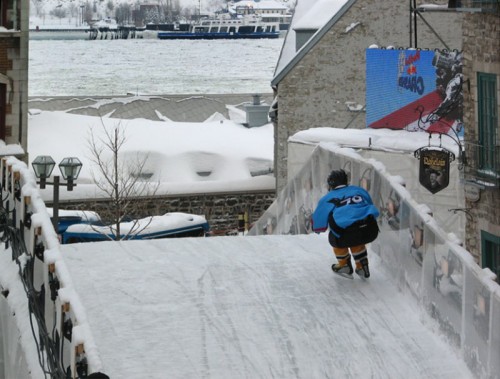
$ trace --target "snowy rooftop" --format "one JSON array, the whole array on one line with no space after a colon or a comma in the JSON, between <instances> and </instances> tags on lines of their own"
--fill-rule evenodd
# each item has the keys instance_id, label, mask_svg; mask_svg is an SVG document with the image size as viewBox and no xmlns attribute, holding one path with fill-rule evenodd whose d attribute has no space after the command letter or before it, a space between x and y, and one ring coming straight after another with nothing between
<instances>
[{"instance_id":1,"label":"snowy rooftop","mask_svg":"<svg viewBox=\"0 0 500 379\"><path fill-rule=\"evenodd\" d=\"M299 16L298 20L293 26L293 30L308 29L319 29L325 25L347 2L347 0L316 0L316 2L310 7L308 11L304 13L301 17Z\"/></svg>"},{"instance_id":2,"label":"snowy rooftop","mask_svg":"<svg viewBox=\"0 0 500 379\"><path fill-rule=\"evenodd\" d=\"M427 133L423 132L414 132L402 130L378 129L364 128L366 129L342 129L327 127L321 128L314 128L298 132L289 139L294 142L316 144L322 142L334 142L339 145L354 147L359 147L376 149L386 151L412 153L423 146L441 146L458 155L459 151L458 146L454 139L456 137L450 138L445 135L441 138L435 134L431 136Z\"/></svg>"},{"instance_id":3,"label":"snowy rooftop","mask_svg":"<svg viewBox=\"0 0 500 379\"><path fill-rule=\"evenodd\" d=\"M126 120L78 115L62 112L43 112L31 109L29 120L28 148L31 161L40 155L50 155L57 164L65 157L78 157L84 164L75 188L72 192L60 191L61 199L103 196L95 188L92 176L96 171L96 166L91 163L92 156L89 147L92 132L96 138L102 138L105 130L117 127L124 131L126 140L121 152L125 162L129 162L132 168L136 159L145 160L144 174L151 175L150 181L159 185L158 194L219 192L247 190L268 190L274 188L275 180L271 173L273 166L273 131L272 124L251 128L246 127L241 123L219 117L200 123L161 121L154 121L142 119ZM48 188L42 192L45 199L50 198L52 189ZM56 168L53 175L59 175Z\"/></svg>"},{"instance_id":4,"label":"snowy rooftop","mask_svg":"<svg viewBox=\"0 0 500 379\"><path fill-rule=\"evenodd\" d=\"M279 59L275 71L275 76L281 72L294 57L296 54L296 29L320 29L340 10L347 0L298 0L295 8L290 27L286 35Z\"/></svg>"},{"instance_id":5,"label":"snowy rooftop","mask_svg":"<svg viewBox=\"0 0 500 379\"><path fill-rule=\"evenodd\" d=\"M289 8L282 3L278 1L270 0L255 1L249 0L242 0L235 3L234 2L233 8L244 7L249 7L260 10L274 10L278 9L285 10Z\"/></svg>"}]
</instances>

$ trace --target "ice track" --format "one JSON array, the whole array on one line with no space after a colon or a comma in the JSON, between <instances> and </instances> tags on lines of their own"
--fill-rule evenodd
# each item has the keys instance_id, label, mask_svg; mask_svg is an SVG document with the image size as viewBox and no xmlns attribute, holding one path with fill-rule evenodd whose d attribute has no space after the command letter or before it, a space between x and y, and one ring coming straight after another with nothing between
<instances>
[{"instance_id":1,"label":"ice track","mask_svg":"<svg viewBox=\"0 0 500 379\"><path fill-rule=\"evenodd\" d=\"M78 293L83 303L106 374L113 378L214 378L305 378L406 378L466 379L472 377L465 364L437 331L434 324L418 307L411 294L399 290L377 256L370 254L372 276L367 282L357 277L351 280L334 275L329 268L335 260L325 236L304 236L219 237L64 245L61 249Z\"/></svg>"}]
</instances>

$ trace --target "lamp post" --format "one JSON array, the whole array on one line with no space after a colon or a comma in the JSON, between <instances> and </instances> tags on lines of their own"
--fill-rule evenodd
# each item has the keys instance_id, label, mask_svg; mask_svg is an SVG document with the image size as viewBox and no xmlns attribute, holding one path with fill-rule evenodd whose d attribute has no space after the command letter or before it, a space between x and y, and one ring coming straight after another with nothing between
<instances>
[{"instance_id":1,"label":"lamp post","mask_svg":"<svg viewBox=\"0 0 500 379\"><path fill-rule=\"evenodd\" d=\"M85 5L80 5L81 13L81 24L83 27L84 21L84 9Z\"/></svg>"},{"instance_id":2,"label":"lamp post","mask_svg":"<svg viewBox=\"0 0 500 379\"><path fill-rule=\"evenodd\" d=\"M53 178L53 182L49 182L46 180L50 177L55 165L55 161L49 156L37 156L32 163L32 166L36 176L39 180L40 189L44 189L47 184L52 185L53 187L53 215L52 220L55 231L58 235L59 211L59 186L66 186L68 191L72 191L76 184L74 182L78 177L82 167L81 161L75 157L64 158L59 164L59 169L66 183L60 183L60 178L57 174Z\"/></svg>"}]
</instances>

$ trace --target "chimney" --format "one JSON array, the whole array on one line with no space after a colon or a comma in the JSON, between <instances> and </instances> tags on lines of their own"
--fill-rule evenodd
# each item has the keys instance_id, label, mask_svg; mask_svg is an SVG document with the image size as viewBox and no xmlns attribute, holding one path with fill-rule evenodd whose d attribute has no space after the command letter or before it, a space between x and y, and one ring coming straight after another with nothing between
<instances>
[{"instance_id":1,"label":"chimney","mask_svg":"<svg viewBox=\"0 0 500 379\"><path fill-rule=\"evenodd\" d=\"M252 94L253 100L253 104L245 106L246 116L246 127L257 127L262 126L269 123L268 114L270 106L265 103L261 105L260 94Z\"/></svg>"}]
</instances>

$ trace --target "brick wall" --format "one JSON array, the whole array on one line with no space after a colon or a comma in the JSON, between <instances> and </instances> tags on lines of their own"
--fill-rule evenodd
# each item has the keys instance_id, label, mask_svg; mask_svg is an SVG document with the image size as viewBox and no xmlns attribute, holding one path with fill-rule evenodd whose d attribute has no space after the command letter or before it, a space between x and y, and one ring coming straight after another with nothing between
<instances>
[{"instance_id":1,"label":"brick wall","mask_svg":"<svg viewBox=\"0 0 500 379\"><path fill-rule=\"evenodd\" d=\"M0 73L6 76L8 76L13 67L13 63L12 59L9 55L14 47L15 38L0 38ZM9 124L9 122L6 122L5 127L4 134L7 138L12 136L12 125ZM6 118L4 119L8 120L10 118L7 116L12 114L12 104L8 104L4 106Z\"/></svg>"},{"instance_id":2,"label":"brick wall","mask_svg":"<svg viewBox=\"0 0 500 379\"><path fill-rule=\"evenodd\" d=\"M500 16L492 14L474 13L465 15L463 25L463 34L464 66L463 70L465 82L464 89L464 117L466 148L466 153L468 164L465 170L466 178L473 178L473 168L478 167L476 160L474 145L478 143L478 116L476 112L477 106L477 72L497 73L497 89L498 109L497 114L500 114ZM480 200L476 202L466 201L466 207L470 209L470 216L467 220L466 231L466 249L470 251L478 262L480 262L481 250L481 229L500 237L500 189L496 187L482 190ZM500 139L500 129L497 129L497 139Z\"/></svg>"},{"instance_id":3,"label":"brick wall","mask_svg":"<svg viewBox=\"0 0 500 379\"><path fill-rule=\"evenodd\" d=\"M29 25L29 0L20 0L6 5L17 7L12 13L15 18L9 18L7 24L3 26L7 29L0 33L0 72L3 76L1 80L7 86L6 103L1 105L5 108L5 142L8 144L18 144L27 152L27 111L28 89L28 77L29 37L28 33Z\"/></svg>"},{"instance_id":4,"label":"brick wall","mask_svg":"<svg viewBox=\"0 0 500 379\"><path fill-rule=\"evenodd\" d=\"M248 221L250 225L256 221L272 203L276 197L273 189L269 191L217 194L201 194L177 196L156 196L152 198L137 199L136 213L129 214L134 218L141 218L153 215L160 215L170 212L181 212L204 215L207 219L214 234L226 234L238 229L238 216L248 211ZM91 210L97 212L105 222L109 222L109 200L82 200L80 201L60 201L60 209L85 210ZM52 205L47 201L48 206Z\"/></svg>"},{"instance_id":5,"label":"brick wall","mask_svg":"<svg viewBox=\"0 0 500 379\"><path fill-rule=\"evenodd\" d=\"M15 38L0 38L0 73L6 75L9 70L12 70L13 65L12 64L12 60L8 57L9 50L13 48Z\"/></svg>"}]
</instances>

